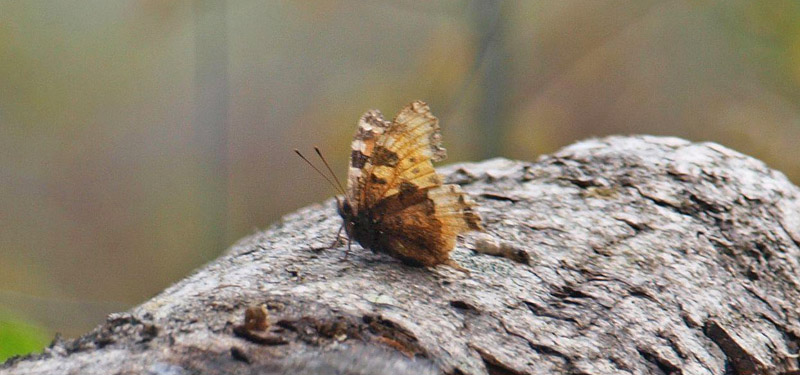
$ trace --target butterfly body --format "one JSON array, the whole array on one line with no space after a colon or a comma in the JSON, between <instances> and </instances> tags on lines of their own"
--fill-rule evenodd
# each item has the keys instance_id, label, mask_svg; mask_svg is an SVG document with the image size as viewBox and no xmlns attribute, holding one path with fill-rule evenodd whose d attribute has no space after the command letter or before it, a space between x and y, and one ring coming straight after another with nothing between
<instances>
[{"instance_id":1,"label":"butterfly body","mask_svg":"<svg viewBox=\"0 0 800 375\"><path fill-rule=\"evenodd\" d=\"M416 101L403 108L392 122L386 121L378 111L369 111L361 117L353 143L345 199L337 206L348 237L374 252L385 253L412 265L431 266L448 262L450 252L455 245L456 236L460 233L473 230L482 230L480 219L467 195L456 185L444 185L441 178L434 170L432 162L441 160L445 157L437 120L424 102Z\"/></svg>"}]
</instances>

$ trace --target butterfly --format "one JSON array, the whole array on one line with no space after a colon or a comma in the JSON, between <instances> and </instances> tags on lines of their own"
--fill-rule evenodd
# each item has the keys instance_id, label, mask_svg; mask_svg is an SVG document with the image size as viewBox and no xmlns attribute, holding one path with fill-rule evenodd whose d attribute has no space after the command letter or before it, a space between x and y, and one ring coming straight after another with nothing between
<instances>
[{"instance_id":1,"label":"butterfly","mask_svg":"<svg viewBox=\"0 0 800 375\"><path fill-rule=\"evenodd\" d=\"M348 238L375 252L388 254L408 264L427 267L442 264L454 264L449 257L459 234L470 231L483 231L481 220L475 209L475 204L458 185L443 184L443 179L435 170L432 163L446 158L446 151L441 145L441 136L438 121L424 101L414 101L400 110L393 121L387 121L378 110L369 110L360 118L352 145L346 189L337 183L344 194L344 200L337 199L337 208Z\"/></svg>"}]
</instances>

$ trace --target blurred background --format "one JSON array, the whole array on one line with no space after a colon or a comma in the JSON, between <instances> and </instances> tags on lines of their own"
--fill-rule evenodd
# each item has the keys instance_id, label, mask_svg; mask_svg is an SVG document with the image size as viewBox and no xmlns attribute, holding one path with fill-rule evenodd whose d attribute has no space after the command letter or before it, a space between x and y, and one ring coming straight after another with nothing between
<instances>
[{"instance_id":1,"label":"blurred background","mask_svg":"<svg viewBox=\"0 0 800 375\"><path fill-rule=\"evenodd\" d=\"M283 214L333 195L333 190L291 151L319 145L342 178L345 174L350 143L358 117L367 109L378 108L388 117L413 99L425 99L440 119L450 162L501 156L530 160L583 138L616 134L644 133L677 136L696 141L714 141L758 158L800 183L800 158L794 157L800 135L800 4L797 0L669 1L630 0L536 1L235 1L87 0L80 3L0 0L0 358L41 349L58 332L73 338L102 322L107 313L125 310L145 300L219 254L239 238L269 225Z\"/></svg>"}]
</instances>

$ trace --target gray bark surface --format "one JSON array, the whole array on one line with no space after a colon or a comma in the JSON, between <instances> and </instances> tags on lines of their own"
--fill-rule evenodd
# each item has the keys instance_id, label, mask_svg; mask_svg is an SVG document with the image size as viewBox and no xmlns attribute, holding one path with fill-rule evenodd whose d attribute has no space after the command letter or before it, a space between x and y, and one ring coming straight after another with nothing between
<instances>
[{"instance_id":1,"label":"gray bark surface","mask_svg":"<svg viewBox=\"0 0 800 375\"><path fill-rule=\"evenodd\" d=\"M14 359L0 367L1 374L446 374L450 375L567 374L775 374L798 370L800 255L800 190L779 173L756 160L713 143L692 143L675 138L640 136L586 140L530 163L497 159L442 168L448 182L461 184L475 199L488 232L464 235L451 257L470 273L448 267L414 268L356 245L346 259L343 246L326 250L341 223L332 200L291 213L265 231L242 240L221 257L133 310L109 316L107 322L78 340L56 340L43 354ZM247 307L266 304L271 325L265 339L235 333Z\"/></svg>"}]
</instances>

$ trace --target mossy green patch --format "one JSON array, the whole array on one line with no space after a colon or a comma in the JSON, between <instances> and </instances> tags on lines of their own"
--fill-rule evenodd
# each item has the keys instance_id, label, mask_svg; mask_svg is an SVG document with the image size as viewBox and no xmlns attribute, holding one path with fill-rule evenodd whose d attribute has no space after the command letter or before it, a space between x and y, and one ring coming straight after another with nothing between
<instances>
[{"instance_id":1,"label":"mossy green patch","mask_svg":"<svg viewBox=\"0 0 800 375\"><path fill-rule=\"evenodd\" d=\"M49 337L44 328L34 322L24 320L4 311L0 311L0 362L4 361L8 358L13 356L26 354L43 349L50 342Z\"/></svg>"}]
</instances>

